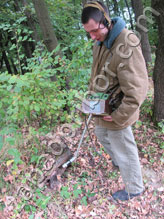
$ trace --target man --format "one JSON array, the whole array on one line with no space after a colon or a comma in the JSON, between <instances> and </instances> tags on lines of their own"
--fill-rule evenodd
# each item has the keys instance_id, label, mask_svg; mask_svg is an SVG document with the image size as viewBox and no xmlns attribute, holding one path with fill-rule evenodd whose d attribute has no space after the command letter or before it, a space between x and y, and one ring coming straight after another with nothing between
<instances>
[{"instance_id":1,"label":"man","mask_svg":"<svg viewBox=\"0 0 164 219\"><path fill-rule=\"evenodd\" d=\"M139 39L135 35L135 34L125 28L125 22L120 18L110 19L106 6L100 1L87 3L84 7L81 18L84 28L91 38L96 41L93 50L93 59L92 74L91 76L89 90L93 92L98 92L109 93L114 87L115 91L112 97L113 104L111 105L112 111L111 115L95 117L95 133L98 139L110 155L113 165L119 167L125 186L125 190L120 190L111 195L117 200L127 200L139 195L144 191L141 169L139 161L138 152L131 128L131 125L139 118L139 109L146 96L148 84L148 77L145 62L141 51Z\"/></svg>"}]
</instances>

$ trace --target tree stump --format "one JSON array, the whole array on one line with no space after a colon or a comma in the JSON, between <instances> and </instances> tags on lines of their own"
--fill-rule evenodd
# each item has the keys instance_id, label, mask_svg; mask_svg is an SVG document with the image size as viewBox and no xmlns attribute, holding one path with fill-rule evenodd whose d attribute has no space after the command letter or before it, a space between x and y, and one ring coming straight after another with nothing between
<instances>
[{"instance_id":1,"label":"tree stump","mask_svg":"<svg viewBox=\"0 0 164 219\"><path fill-rule=\"evenodd\" d=\"M60 176L65 172L66 168L64 168L61 166L73 157L73 155L70 149L66 146L62 151L62 152L56 159L56 161L51 171L47 176L46 179L46 183L48 183L50 188L53 189L54 189L55 185L59 182L56 181L58 181L57 176ZM59 146L58 144L58 148L59 150Z\"/></svg>"},{"instance_id":2,"label":"tree stump","mask_svg":"<svg viewBox=\"0 0 164 219\"><path fill-rule=\"evenodd\" d=\"M40 170L35 172L41 176L35 178L39 179L38 187L42 187L46 184L49 188L54 189L57 184L59 183L58 180L63 173L65 172L66 168L61 167L74 156L73 155L67 144L69 144L75 136L76 134L76 130L69 124L63 124L62 126L49 133L45 136L42 136L42 140L41 144L47 145L46 146L46 150L45 154L41 155L40 161L42 158L45 159L45 162L40 162L45 164L41 166L41 174L39 174Z\"/></svg>"},{"instance_id":3,"label":"tree stump","mask_svg":"<svg viewBox=\"0 0 164 219\"><path fill-rule=\"evenodd\" d=\"M51 139L48 144L47 150L46 153L41 156L40 160L45 159L45 160L43 163L43 167L40 172L40 168L38 172L36 169L36 173L40 176L37 176L38 180L38 182L37 183L40 188L44 187L45 185L52 189L54 189L57 184L58 186L58 176L60 176L65 172L66 168L64 168L61 166L73 157L73 155L71 151L66 144L65 144L57 139L56 140L52 139Z\"/></svg>"}]
</instances>

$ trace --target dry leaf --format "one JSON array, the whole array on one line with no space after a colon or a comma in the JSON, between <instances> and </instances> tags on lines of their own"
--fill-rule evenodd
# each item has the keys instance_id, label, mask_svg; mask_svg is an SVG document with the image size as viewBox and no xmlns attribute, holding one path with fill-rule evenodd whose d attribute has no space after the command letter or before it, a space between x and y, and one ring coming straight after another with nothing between
<instances>
[{"instance_id":1,"label":"dry leaf","mask_svg":"<svg viewBox=\"0 0 164 219\"><path fill-rule=\"evenodd\" d=\"M11 184L14 179L14 176L12 175L6 175L8 176L4 177L3 178L5 182L9 181Z\"/></svg>"}]
</instances>

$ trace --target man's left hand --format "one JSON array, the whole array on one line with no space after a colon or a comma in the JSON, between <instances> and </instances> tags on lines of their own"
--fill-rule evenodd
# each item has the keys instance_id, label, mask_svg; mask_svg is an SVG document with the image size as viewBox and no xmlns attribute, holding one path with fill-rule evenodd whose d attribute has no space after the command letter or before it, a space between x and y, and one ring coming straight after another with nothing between
<instances>
[{"instance_id":1,"label":"man's left hand","mask_svg":"<svg viewBox=\"0 0 164 219\"><path fill-rule=\"evenodd\" d=\"M105 116L104 115L103 120L111 122L113 121L111 116Z\"/></svg>"}]
</instances>

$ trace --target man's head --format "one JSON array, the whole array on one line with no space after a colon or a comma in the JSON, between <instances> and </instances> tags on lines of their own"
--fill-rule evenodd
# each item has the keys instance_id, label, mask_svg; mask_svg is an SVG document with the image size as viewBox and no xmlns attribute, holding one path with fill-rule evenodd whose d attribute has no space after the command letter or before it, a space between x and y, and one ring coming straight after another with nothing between
<instances>
[{"instance_id":1,"label":"man's head","mask_svg":"<svg viewBox=\"0 0 164 219\"><path fill-rule=\"evenodd\" d=\"M94 2L91 2L86 4L83 9L81 18L84 28L90 35L93 40L97 40L103 42L105 39L108 33L110 25L111 25L111 21L109 17L109 13L107 7L102 3L98 1Z\"/></svg>"}]
</instances>

